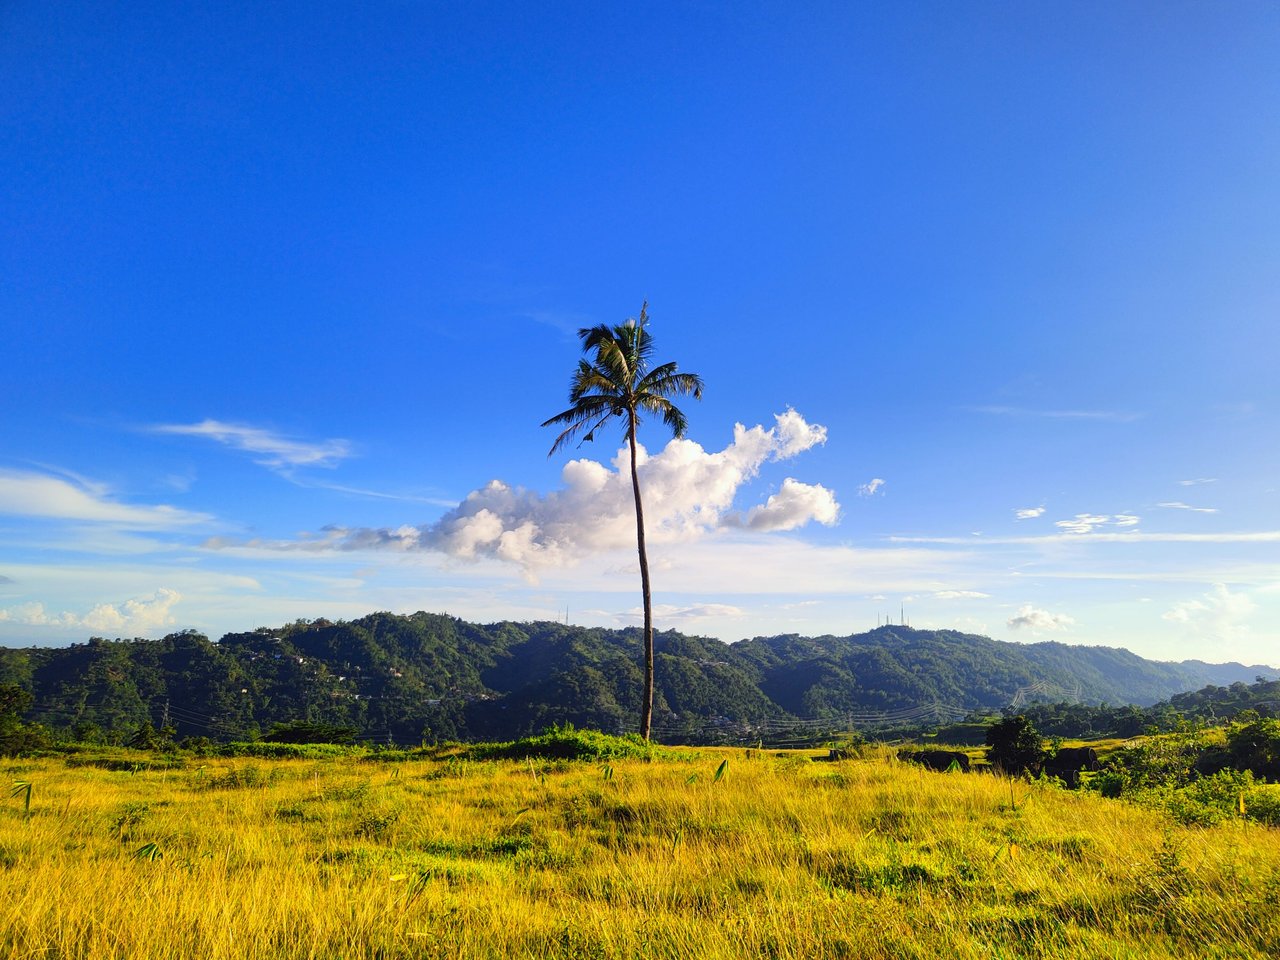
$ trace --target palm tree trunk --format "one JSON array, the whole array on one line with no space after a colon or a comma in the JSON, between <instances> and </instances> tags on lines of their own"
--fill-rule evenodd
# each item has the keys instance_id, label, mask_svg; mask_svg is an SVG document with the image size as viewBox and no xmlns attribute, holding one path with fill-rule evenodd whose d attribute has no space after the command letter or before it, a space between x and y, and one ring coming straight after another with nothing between
<instances>
[{"instance_id":1,"label":"palm tree trunk","mask_svg":"<svg viewBox=\"0 0 1280 960\"><path fill-rule=\"evenodd\" d=\"M640 728L640 735L646 740L650 739L654 693L654 647L650 580L647 556L642 502L637 470L636 414L634 409L629 409L629 437L631 474L636 513L638 554L641 577L644 624L644 687Z\"/></svg>"}]
</instances>

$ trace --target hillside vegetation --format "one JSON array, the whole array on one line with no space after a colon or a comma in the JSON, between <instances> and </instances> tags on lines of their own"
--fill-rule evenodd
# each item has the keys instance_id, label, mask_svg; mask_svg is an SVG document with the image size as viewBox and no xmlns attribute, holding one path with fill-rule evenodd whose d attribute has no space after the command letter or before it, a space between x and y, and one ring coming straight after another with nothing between
<instances>
[{"instance_id":1,"label":"hillside vegetation","mask_svg":"<svg viewBox=\"0 0 1280 960\"><path fill-rule=\"evenodd\" d=\"M0 958L167 958L618 957L1273 957L1280 953L1280 832L1238 818L1207 827L1184 827L1156 808L987 775L931 773L877 749L840 762L814 763L805 756L736 749L596 761L477 758L452 752L396 763L371 763L352 756L294 760L170 759L168 764L112 770L49 759L5 763L0 777L30 787L0 801Z\"/></svg>"},{"instance_id":2,"label":"hillside vegetation","mask_svg":"<svg viewBox=\"0 0 1280 960\"><path fill-rule=\"evenodd\" d=\"M409 744L455 740L512 739L563 722L618 733L636 729L642 687L639 631L591 629L544 622L478 625L426 612L403 617L380 612L351 622L314 621L227 635L218 644L190 631L155 640L92 640L63 648L0 649L0 681L31 694L23 717L80 739L122 743L168 726L175 738L246 739L267 733L276 725L302 722L344 729L358 741ZM732 644L670 632L657 635L655 737L662 741L705 743L768 740L863 725L932 722L1005 707L1021 700L1069 698L1084 704L1146 704L1208 684L1245 683L1276 671L1256 665L1152 662L1123 650L1052 643L1014 644L956 632L885 627L852 637L761 637Z\"/></svg>"}]
</instances>

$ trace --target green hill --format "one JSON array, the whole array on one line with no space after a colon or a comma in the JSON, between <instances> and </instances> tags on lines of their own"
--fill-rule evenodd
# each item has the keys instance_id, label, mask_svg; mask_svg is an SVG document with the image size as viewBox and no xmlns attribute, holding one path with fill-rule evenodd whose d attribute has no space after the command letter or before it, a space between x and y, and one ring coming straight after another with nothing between
<instances>
[{"instance_id":1,"label":"green hill","mask_svg":"<svg viewBox=\"0 0 1280 960\"><path fill-rule=\"evenodd\" d=\"M302 722L354 728L360 741L410 743L450 739L511 739L563 722L619 733L635 727L641 688L639 631L574 627L552 622L473 624L445 615L376 613L350 622L308 621L224 636L218 644L190 631L155 640L102 640L60 648L0 648L0 681L26 689L34 698L25 718L85 739L124 740L144 724L171 727L175 736L225 740L256 736L279 724ZM888 626L845 637L762 636L732 644L668 631L657 635L655 733L663 740L709 742L949 718L1036 701L1148 705L1188 690L1278 676L1274 669L1257 665L1153 662L1119 649L1044 643L1025 645L956 632Z\"/></svg>"}]
</instances>

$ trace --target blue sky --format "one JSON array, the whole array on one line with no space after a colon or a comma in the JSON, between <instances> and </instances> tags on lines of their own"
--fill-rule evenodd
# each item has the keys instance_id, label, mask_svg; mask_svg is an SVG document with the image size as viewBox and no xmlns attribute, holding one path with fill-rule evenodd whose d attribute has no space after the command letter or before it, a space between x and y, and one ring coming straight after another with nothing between
<instances>
[{"instance_id":1,"label":"blue sky","mask_svg":"<svg viewBox=\"0 0 1280 960\"><path fill-rule=\"evenodd\" d=\"M1280 8L1269 4L373 4L16 4L0 11L0 643L47 644L195 628L213 635L296 619L427 609L477 620L555 618L613 627L638 621L639 595L619 431L555 459L541 421L564 407L580 326L624 321L647 299L658 355L705 379L685 442L670 445L659 423L642 428L658 625L720 637L858 632L905 608L914 626L960 628L1004 639L1118 645L1155 658L1280 663L1280 284Z\"/></svg>"}]
</instances>

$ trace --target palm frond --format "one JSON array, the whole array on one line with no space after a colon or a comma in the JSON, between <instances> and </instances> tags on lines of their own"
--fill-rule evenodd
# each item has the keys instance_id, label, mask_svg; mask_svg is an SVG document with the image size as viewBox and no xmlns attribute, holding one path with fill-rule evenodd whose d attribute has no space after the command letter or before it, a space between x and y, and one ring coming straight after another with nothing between
<instances>
[{"instance_id":1,"label":"palm frond","mask_svg":"<svg viewBox=\"0 0 1280 960\"><path fill-rule=\"evenodd\" d=\"M577 419L558 435L548 453L548 457L554 455L557 451L566 446L589 424L592 424L576 445L594 440L594 432L616 415L612 410L594 422L589 418Z\"/></svg>"},{"instance_id":2,"label":"palm frond","mask_svg":"<svg viewBox=\"0 0 1280 960\"><path fill-rule=\"evenodd\" d=\"M667 399L653 394L643 394L638 399L639 407L656 416L660 416L665 424L672 430L673 436L682 437L687 427L687 420L682 411Z\"/></svg>"},{"instance_id":3,"label":"palm frond","mask_svg":"<svg viewBox=\"0 0 1280 960\"><path fill-rule=\"evenodd\" d=\"M647 328L647 302L642 305L639 317L617 325L602 324L578 330L584 357L580 359L571 379L569 395L571 407L543 422L543 426L564 426L551 449L551 455L581 435L579 445L592 439L596 431L614 417L625 417L624 439L631 440L632 422L627 413L635 414L635 423L639 425L641 412L660 417L676 436L682 436L687 426L686 417L666 398L681 395L701 396L702 380L696 375L679 373L675 362L652 367L653 340Z\"/></svg>"},{"instance_id":4,"label":"palm frond","mask_svg":"<svg viewBox=\"0 0 1280 960\"><path fill-rule=\"evenodd\" d=\"M652 370L636 387L637 392L644 392L666 397L681 395L693 395L697 400L701 398L703 383L698 374L678 373L676 363L668 363Z\"/></svg>"}]
</instances>

